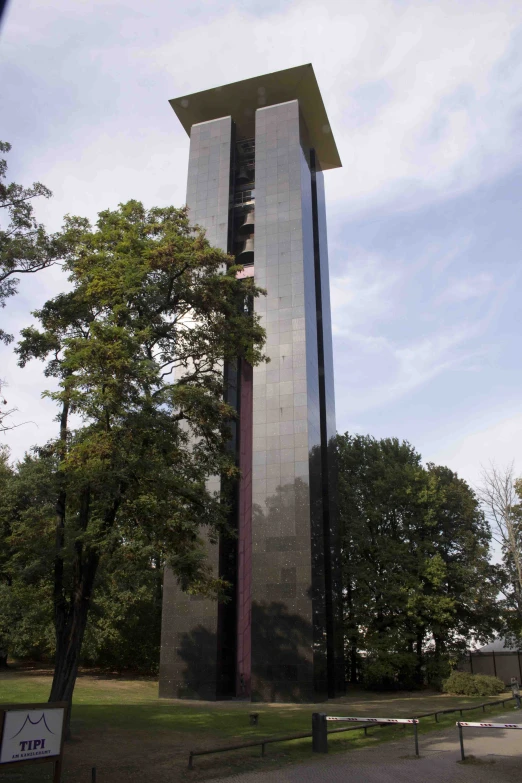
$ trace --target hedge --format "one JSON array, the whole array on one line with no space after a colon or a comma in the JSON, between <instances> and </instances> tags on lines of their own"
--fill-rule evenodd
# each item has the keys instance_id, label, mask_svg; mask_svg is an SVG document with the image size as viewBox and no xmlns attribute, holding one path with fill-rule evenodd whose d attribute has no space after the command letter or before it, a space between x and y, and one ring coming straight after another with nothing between
<instances>
[{"instance_id":1,"label":"hedge","mask_svg":"<svg viewBox=\"0 0 522 783\"><path fill-rule=\"evenodd\" d=\"M505 690L505 684L497 677L480 674L473 674L457 671L453 671L449 677L443 681L443 692L457 695L478 696L491 696L499 694Z\"/></svg>"}]
</instances>

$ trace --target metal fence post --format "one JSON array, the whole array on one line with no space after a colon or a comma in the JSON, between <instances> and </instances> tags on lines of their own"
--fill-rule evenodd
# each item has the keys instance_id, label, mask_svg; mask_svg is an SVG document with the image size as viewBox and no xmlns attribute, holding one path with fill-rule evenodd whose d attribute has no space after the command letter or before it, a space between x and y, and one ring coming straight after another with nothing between
<instances>
[{"instance_id":1,"label":"metal fence post","mask_svg":"<svg viewBox=\"0 0 522 783\"><path fill-rule=\"evenodd\" d=\"M328 753L328 743L326 713L312 713L312 751L318 753Z\"/></svg>"},{"instance_id":2,"label":"metal fence post","mask_svg":"<svg viewBox=\"0 0 522 783\"><path fill-rule=\"evenodd\" d=\"M414 725L414 732L415 750L415 754L418 758L419 754L418 733L418 723L416 722L412 725Z\"/></svg>"},{"instance_id":3,"label":"metal fence post","mask_svg":"<svg viewBox=\"0 0 522 783\"><path fill-rule=\"evenodd\" d=\"M461 760L464 761L465 759L463 736L462 726L460 722L458 722L459 736L460 745L461 753Z\"/></svg>"},{"instance_id":4,"label":"metal fence post","mask_svg":"<svg viewBox=\"0 0 522 783\"><path fill-rule=\"evenodd\" d=\"M62 758L60 755L56 760L54 766L53 783L62 783Z\"/></svg>"}]
</instances>

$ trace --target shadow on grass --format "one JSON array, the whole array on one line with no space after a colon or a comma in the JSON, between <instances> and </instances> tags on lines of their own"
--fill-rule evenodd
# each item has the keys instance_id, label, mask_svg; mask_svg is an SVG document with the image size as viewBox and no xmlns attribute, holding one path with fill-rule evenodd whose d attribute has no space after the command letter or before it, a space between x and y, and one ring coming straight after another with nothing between
<instances>
[{"instance_id":1,"label":"shadow on grass","mask_svg":"<svg viewBox=\"0 0 522 783\"><path fill-rule=\"evenodd\" d=\"M464 766L469 765L482 766L486 765L486 766L495 764L497 762L493 759L481 759L476 757L472 755L468 755L464 760L459 760L457 763Z\"/></svg>"}]
</instances>

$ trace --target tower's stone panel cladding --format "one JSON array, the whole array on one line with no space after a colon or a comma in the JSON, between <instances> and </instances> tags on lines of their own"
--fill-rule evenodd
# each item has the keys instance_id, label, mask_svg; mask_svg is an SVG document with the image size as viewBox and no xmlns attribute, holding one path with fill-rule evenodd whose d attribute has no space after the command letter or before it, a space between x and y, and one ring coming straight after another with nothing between
<instances>
[{"instance_id":1,"label":"tower's stone panel cladding","mask_svg":"<svg viewBox=\"0 0 522 783\"><path fill-rule=\"evenodd\" d=\"M204 227L210 243L246 261L242 276L252 276L267 293L253 302L267 333L266 351L271 361L253 369L243 361L224 366L224 392L238 413L233 446L241 473L230 521L238 536L234 539L222 538L218 547L208 547L212 569L232 583L231 599L226 605L190 597L180 591L170 571L165 574L160 681L160 696L208 699L238 697L275 701L316 701L342 693L344 686L339 531L337 527L333 369L325 208L322 170L340 167L341 163L311 65L305 65L170 101L191 139L187 199L192 222Z\"/></svg>"},{"instance_id":2,"label":"tower's stone panel cladding","mask_svg":"<svg viewBox=\"0 0 522 783\"><path fill-rule=\"evenodd\" d=\"M327 669L321 436L316 286L312 202L312 176L309 145L297 100L256 110L255 139L256 216L255 239L255 280L268 294L255 302L266 329L269 364L254 368L253 419L252 631L252 696L266 700L316 700L327 696Z\"/></svg>"},{"instance_id":3,"label":"tower's stone panel cladding","mask_svg":"<svg viewBox=\"0 0 522 783\"><path fill-rule=\"evenodd\" d=\"M313 165L313 202L316 208L317 241L316 246L319 256L316 260L316 280L318 339L321 354L319 358L320 376L322 421L321 440L322 444L321 459L321 470L323 486L324 516L323 520L325 577L325 609L327 613L328 679L329 696L338 696L345 692L344 644L343 621L341 553L341 532L339 522L338 497L338 468L335 442L336 428L333 350L326 215L324 174ZM312 164L316 163L314 153Z\"/></svg>"},{"instance_id":4,"label":"tower's stone panel cladding","mask_svg":"<svg viewBox=\"0 0 522 783\"><path fill-rule=\"evenodd\" d=\"M218 607L215 601L188 595L180 590L171 572L167 569L165 573L160 668L160 697L214 699L219 698L221 691L218 640ZM191 126L187 197L191 221L206 229L206 235L211 244L227 252L229 237L229 202L231 169L232 125L230 116ZM209 546L209 561L217 575L219 556L218 546ZM219 489L219 478L210 481L213 489Z\"/></svg>"}]
</instances>

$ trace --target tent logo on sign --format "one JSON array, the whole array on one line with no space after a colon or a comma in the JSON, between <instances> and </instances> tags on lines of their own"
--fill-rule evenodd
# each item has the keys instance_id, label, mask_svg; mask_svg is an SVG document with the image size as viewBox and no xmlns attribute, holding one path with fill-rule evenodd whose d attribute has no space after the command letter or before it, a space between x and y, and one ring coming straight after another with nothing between
<instances>
[{"instance_id":1,"label":"tent logo on sign","mask_svg":"<svg viewBox=\"0 0 522 783\"><path fill-rule=\"evenodd\" d=\"M37 755L48 755L45 751L45 744L46 738L44 737L39 739L35 738L29 739L22 739L19 741L20 751L23 757L24 752L33 751L32 755L34 755L34 751L41 750L45 752ZM28 723L32 726L36 726L43 722L43 726L39 733L43 734L43 728L44 726L48 733L54 735L55 733L48 727L44 712L36 722L32 720L30 715L28 713L20 730L10 739L14 739L20 735Z\"/></svg>"}]
</instances>

